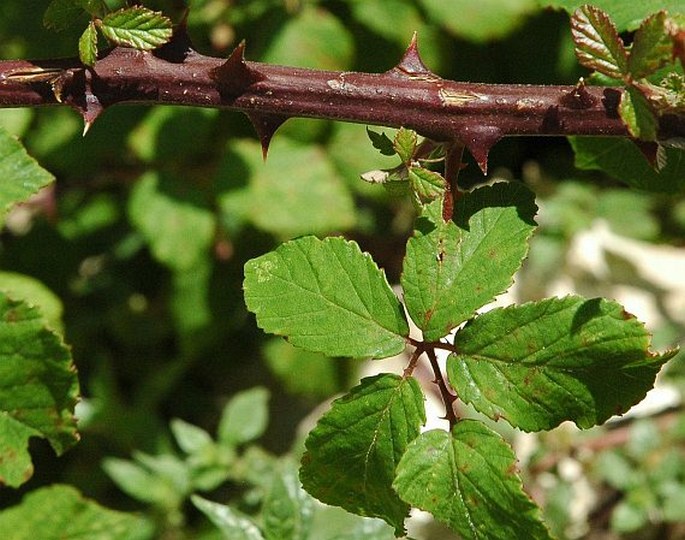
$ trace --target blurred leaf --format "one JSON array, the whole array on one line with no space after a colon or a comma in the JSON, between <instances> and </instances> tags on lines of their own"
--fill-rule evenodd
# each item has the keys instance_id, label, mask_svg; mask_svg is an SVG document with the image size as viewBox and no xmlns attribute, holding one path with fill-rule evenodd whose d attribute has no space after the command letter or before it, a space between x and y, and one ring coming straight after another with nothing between
<instances>
[{"instance_id":1,"label":"blurred leaf","mask_svg":"<svg viewBox=\"0 0 685 540\"><path fill-rule=\"evenodd\" d=\"M685 522L685 483L676 484L671 484L670 488L661 494L664 498L662 511L664 520L673 523L681 523Z\"/></svg>"},{"instance_id":2,"label":"blurred leaf","mask_svg":"<svg viewBox=\"0 0 685 540\"><path fill-rule=\"evenodd\" d=\"M60 337L47 327L45 319L38 309L23 302L10 299L4 293L0 293L0 380L2 384L0 391L0 466L0 484L16 487L27 481L34 474L28 449L28 442L31 437L42 437L47 439L56 453L60 455L77 442L76 422L73 414L79 391L78 382L69 351Z\"/></svg>"},{"instance_id":3,"label":"blurred leaf","mask_svg":"<svg viewBox=\"0 0 685 540\"><path fill-rule=\"evenodd\" d=\"M337 363L323 354L311 352L295 347L281 338L268 340L263 349L263 353L272 372L282 383L288 392L295 394L301 394L309 397L322 399L330 396L340 389Z\"/></svg>"},{"instance_id":4,"label":"blurred leaf","mask_svg":"<svg viewBox=\"0 0 685 540\"><path fill-rule=\"evenodd\" d=\"M95 16L100 16L106 11L106 4L101 0L52 0L44 13L43 22L46 27L59 31L79 22L86 13Z\"/></svg>"},{"instance_id":5,"label":"blurred leaf","mask_svg":"<svg viewBox=\"0 0 685 540\"><path fill-rule=\"evenodd\" d=\"M644 481L644 477L627 458L617 451L605 451L599 455L594 465L597 472L601 477L605 481L612 487L621 491L626 491L632 488L642 486L641 482Z\"/></svg>"},{"instance_id":6,"label":"blurred leaf","mask_svg":"<svg viewBox=\"0 0 685 540\"><path fill-rule=\"evenodd\" d=\"M532 192L520 184L500 183L492 186L481 188L460 198L453 213L459 222L444 222L441 215L441 203L436 201L429 209L433 216L425 215L417 219L415 235L408 242L401 280L407 310L428 341L438 340L474 314L476 310L507 289L528 250L527 242L535 227L534 216L537 209Z\"/></svg>"},{"instance_id":7,"label":"blurred leaf","mask_svg":"<svg viewBox=\"0 0 685 540\"><path fill-rule=\"evenodd\" d=\"M591 4L604 11L611 17L619 32L637 29L641 22L650 15L661 10L666 10L671 16L680 13L685 13L685 6L681 0L644 0L636 1L614 0L592 0ZM588 4L588 0L537 0L540 7L549 7L562 8L570 14L583 5Z\"/></svg>"},{"instance_id":8,"label":"blurred leaf","mask_svg":"<svg viewBox=\"0 0 685 540\"><path fill-rule=\"evenodd\" d=\"M477 2L470 0L419 0L432 21L445 27L459 37L476 42L485 42L503 38L510 34L520 27L528 16L535 12L537 7L535 0L481 0Z\"/></svg>"},{"instance_id":9,"label":"blurred leaf","mask_svg":"<svg viewBox=\"0 0 685 540\"><path fill-rule=\"evenodd\" d=\"M15 300L23 300L28 306L37 307L44 318L47 325L52 329L61 332L63 327L62 318L63 308L61 300L47 287L41 282L29 276L17 273L0 271L0 290L7 296Z\"/></svg>"},{"instance_id":10,"label":"blurred leaf","mask_svg":"<svg viewBox=\"0 0 685 540\"><path fill-rule=\"evenodd\" d=\"M263 535L253 521L239 512L225 505L216 503L193 494L191 498L192 503L221 531L226 539L235 540L265 540Z\"/></svg>"},{"instance_id":11,"label":"blurred leaf","mask_svg":"<svg viewBox=\"0 0 685 540\"><path fill-rule=\"evenodd\" d=\"M193 191L185 186L180 181L167 176L162 177L152 172L146 174L137 181L130 196L128 209L131 221L136 228L143 234L155 258L162 263L176 270L186 270L194 266L200 258L207 256L214 237L215 221L211 211L205 207L201 198L203 193Z\"/></svg>"},{"instance_id":12,"label":"blurred leaf","mask_svg":"<svg viewBox=\"0 0 685 540\"><path fill-rule=\"evenodd\" d=\"M113 43L120 46L131 47L141 50L152 50L168 42L172 35L172 23L170 19L159 12L155 12L145 7L135 6L136 7L125 8L106 15L98 22L98 26L105 37Z\"/></svg>"},{"instance_id":13,"label":"blurred leaf","mask_svg":"<svg viewBox=\"0 0 685 540\"><path fill-rule=\"evenodd\" d=\"M613 415L621 414L641 400L652 386L659 369L677 350L658 354L649 350L650 336L642 324L614 301L569 296L564 298L551 298L518 306L496 309L478 316L456 333L454 344L460 354L450 354L447 365L450 382L462 400L473 405L478 411L494 419L504 418L512 425L526 431L551 429L565 420L571 420L583 429L602 423Z\"/></svg>"},{"instance_id":14,"label":"blurred leaf","mask_svg":"<svg viewBox=\"0 0 685 540\"><path fill-rule=\"evenodd\" d=\"M295 16L288 20L274 37L262 59L266 62L292 66L314 68L324 70L343 70L351 66L354 50L354 42L347 28L333 15L322 7L304 4L302 8Z\"/></svg>"},{"instance_id":15,"label":"blurred leaf","mask_svg":"<svg viewBox=\"0 0 685 540\"><path fill-rule=\"evenodd\" d=\"M400 353L405 348L405 338L409 331L402 307L389 285L384 274L375 264L369 255L362 253L357 244L337 237L329 237L322 241L314 237L303 237L280 246L275 250L245 264L245 300L249 310L256 314L258 325L267 332L287 337L292 344L314 352L320 352L329 356L363 357L368 356L381 358Z\"/></svg>"},{"instance_id":16,"label":"blurred leaf","mask_svg":"<svg viewBox=\"0 0 685 540\"><path fill-rule=\"evenodd\" d=\"M34 159L28 155L20 142L6 132L4 128L0 127L0 228L7 213L15 205L26 201L40 190L53 182L54 178L51 174L39 166Z\"/></svg>"},{"instance_id":17,"label":"blurred leaf","mask_svg":"<svg viewBox=\"0 0 685 540\"><path fill-rule=\"evenodd\" d=\"M568 137L576 154L575 159L575 165L580 169L598 169L623 182L637 189L653 192L675 193L685 189L685 151L674 149L666 149L667 160L665 166L658 172L653 169L633 142L625 138L597 137Z\"/></svg>"},{"instance_id":18,"label":"blurred leaf","mask_svg":"<svg viewBox=\"0 0 685 540\"><path fill-rule=\"evenodd\" d=\"M331 409L320 418L316 426L309 434L305 443L306 451L303 457L300 478L306 490L324 503L338 506L359 515L381 518L394 527L398 534L404 530L404 521L410 508L401 501L391 487L396 466L409 443L418 436L420 426L425 422L424 397L417 381L410 377L405 379L391 374L381 374L364 380L346 395L333 402Z\"/></svg>"},{"instance_id":19,"label":"blurred leaf","mask_svg":"<svg viewBox=\"0 0 685 540\"><path fill-rule=\"evenodd\" d=\"M572 32L576 50L576 54L581 64L589 69L598 71L603 74L616 79L621 79L628 73L628 58L626 50L613 22L605 12L592 5L584 5L573 13L571 20Z\"/></svg>"},{"instance_id":20,"label":"blurred leaf","mask_svg":"<svg viewBox=\"0 0 685 540\"><path fill-rule=\"evenodd\" d=\"M310 533L314 510L314 501L302 488L299 481L296 468L288 462L279 476L275 476L271 487L265 498L262 510L262 514L264 535L266 540L306 540L311 538Z\"/></svg>"},{"instance_id":21,"label":"blurred leaf","mask_svg":"<svg viewBox=\"0 0 685 540\"><path fill-rule=\"evenodd\" d=\"M54 485L38 489L24 496L21 504L0 512L0 537L6 540L75 540L79 539L98 540L152 540L154 536L154 526L150 522L135 514L120 512L107 509L85 498L74 487L63 485Z\"/></svg>"},{"instance_id":22,"label":"blurred leaf","mask_svg":"<svg viewBox=\"0 0 685 540\"><path fill-rule=\"evenodd\" d=\"M79 57L82 63L88 66L93 66L97 60L98 48L98 42L97 30L94 22L91 21L86 28L80 37L78 45L79 53Z\"/></svg>"},{"instance_id":23,"label":"blurred leaf","mask_svg":"<svg viewBox=\"0 0 685 540\"><path fill-rule=\"evenodd\" d=\"M597 205L597 215L606 220L613 231L618 234L642 240L653 241L657 239L660 232L660 223L653 211L654 203L652 198L634 190L622 189L602 190L597 198L595 194Z\"/></svg>"},{"instance_id":24,"label":"blurred leaf","mask_svg":"<svg viewBox=\"0 0 685 540\"><path fill-rule=\"evenodd\" d=\"M640 529L649 523L649 509L637 504L625 500L619 502L614 508L611 517L611 529L616 532L621 533L628 533L636 531Z\"/></svg>"},{"instance_id":25,"label":"blurred leaf","mask_svg":"<svg viewBox=\"0 0 685 540\"><path fill-rule=\"evenodd\" d=\"M206 431L194 425L179 419L172 419L170 425L171 430L177 443L181 450L187 454L193 454L202 450L206 447L213 444L213 439Z\"/></svg>"},{"instance_id":26,"label":"blurred leaf","mask_svg":"<svg viewBox=\"0 0 685 540\"><path fill-rule=\"evenodd\" d=\"M277 138L272 144L268 160L263 164L258 143L243 141L234 146L237 157L250 167L249 186L243 203L247 217L260 229L282 237L292 237L304 234L315 234L348 229L354 225L355 215L354 203L348 190L323 150L314 146L307 146L294 143L284 138Z\"/></svg>"},{"instance_id":27,"label":"blurred leaf","mask_svg":"<svg viewBox=\"0 0 685 540\"><path fill-rule=\"evenodd\" d=\"M359 23L387 39L406 46L414 32L420 30L424 23L420 13L416 6L404 0L364 0L350 2L350 6L353 12L355 20ZM418 35L423 35L420 31Z\"/></svg>"},{"instance_id":28,"label":"blurred leaf","mask_svg":"<svg viewBox=\"0 0 685 540\"><path fill-rule=\"evenodd\" d=\"M438 520L465 539L552 539L541 520L541 512L524 491L521 479L515 468L516 457L510 446L496 433L476 420L460 420L451 431L433 430L423 433L412 442L397 466L397 477L393 485L403 500L411 505L431 513Z\"/></svg>"},{"instance_id":29,"label":"blurred leaf","mask_svg":"<svg viewBox=\"0 0 685 540\"><path fill-rule=\"evenodd\" d=\"M637 89L633 87L628 87L622 95L619 110L622 120L634 138L646 141L655 141L657 136L658 124L658 120L645 96Z\"/></svg>"},{"instance_id":30,"label":"blurred leaf","mask_svg":"<svg viewBox=\"0 0 685 540\"><path fill-rule=\"evenodd\" d=\"M267 428L269 417L268 405L269 393L267 389L258 387L243 391L233 396L224 408L218 429L218 440L225 444L233 446L242 444L252 441L261 437Z\"/></svg>"},{"instance_id":31,"label":"blurred leaf","mask_svg":"<svg viewBox=\"0 0 685 540\"><path fill-rule=\"evenodd\" d=\"M673 46L672 40L665 26L667 15L665 11L661 11L652 15L643 21L634 36L629 58L628 67L633 78L637 79L644 78L654 73L664 65L671 61Z\"/></svg>"},{"instance_id":32,"label":"blurred leaf","mask_svg":"<svg viewBox=\"0 0 685 540\"><path fill-rule=\"evenodd\" d=\"M188 474L183 463L171 455L149 456L138 452L136 462L111 457L104 460L102 466L106 473L121 490L138 501L149 503L165 508L176 508L189 492Z\"/></svg>"}]
</instances>

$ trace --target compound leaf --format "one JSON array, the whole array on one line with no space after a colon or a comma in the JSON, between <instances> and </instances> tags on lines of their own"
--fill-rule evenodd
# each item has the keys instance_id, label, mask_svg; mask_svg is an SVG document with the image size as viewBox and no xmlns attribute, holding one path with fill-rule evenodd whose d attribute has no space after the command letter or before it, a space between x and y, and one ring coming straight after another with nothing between
<instances>
[{"instance_id":1,"label":"compound leaf","mask_svg":"<svg viewBox=\"0 0 685 540\"><path fill-rule=\"evenodd\" d=\"M571 19L571 25L576 54L581 64L590 69L598 71L603 74L613 78L620 79L628 72L628 56L624 45L619 36L614 24L605 12L591 5L584 5L575 11Z\"/></svg>"},{"instance_id":2,"label":"compound leaf","mask_svg":"<svg viewBox=\"0 0 685 540\"><path fill-rule=\"evenodd\" d=\"M405 302L412 319L423 330L425 340L432 341L443 337L455 327L472 316L476 310L507 289L528 250L528 239L535 227L534 216L537 210L532 192L520 184L500 183L471 192L460 200L454 210L457 222L444 222L439 211L439 201L431 205L432 217L429 211L418 219L415 234L408 242L401 281L405 295Z\"/></svg>"},{"instance_id":3,"label":"compound leaf","mask_svg":"<svg viewBox=\"0 0 685 540\"><path fill-rule=\"evenodd\" d=\"M147 8L136 6L138 7L125 8L108 14L99 21L98 26L105 37L116 45L135 48L141 50L152 50L168 42L172 35L172 23L170 19L159 12L155 12Z\"/></svg>"},{"instance_id":4,"label":"compound leaf","mask_svg":"<svg viewBox=\"0 0 685 540\"><path fill-rule=\"evenodd\" d=\"M665 11L660 11L645 19L635 34L629 56L628 67L633 78L638 79L649 76L671 60L673 46L672 39L666 28L667 15Z\"/></svg>"},{"instance_id":5,"label":"compound leaf","mask_svg":"<svg viewBox=\"0 0 685 540\"><path fill-rule=\"evenodd\" d=\"M433 430L423 433L410 444L397 468L397 477L393 486L404 501L411 505L432 513L437 520L444 523L466 540L495 539L509 540L516 539L551 539L549 533L541 521L540 511L523 490L521 479L515 468L516 458L511 448L500 436L476 420L462 420L455 425L451 433L440 430Z\"/></svg>"},{"instance_id":6,"label":"compound leaf","mask_svg":"<svg viewBox=\"0 0 685 540\"><path fill-rule=\"evenodd\" d=\"M35 160L28 155L20 142L6 132L4 128L0 127L0 226L2 226L6 213L15 205L25 201L41 189L54 181L54 177L48 172L38 165Z\"/></svg>"},{"instance_id":7,"label":"compound leaf","mask_svg":"<svg viewBox=\"0 0 685 540\"><path fill-rule=\"evenodd\" d=\"M643 325L616 302L603 299L586 299L575 295L563 298L554 298L490 311L475 318L456 334L454 344L459 353L450 355L447 365L449 380L462 399L493 419L505 418L509 423L526 431L550 429L568 419L583 429L602 423L613 415L622 414L642 399L651 387L662 364L674 355L676 350L660 354L649 351L650 337Z\"/></svg>"},{"instance_id":8,"label":"compound leaf","mask_svg":"<svg viewBox=\"0 0 685 540\"><path fill-rule=\"evenodd\" d=\"M259 326L268 332L286 337L294 345L330 356L363 357L367 356L381 358L397 354L404 349L408 328L402 307L389 285L382 270L377 267L369 255L362 253L356 243L333 237L320 240L314 237L305 237L283 244L274 251L248 262L245 266L245 299L248 309L256 314Z\"/></svg>"},{"instance_id":9,"label":"compound leaf","mask_svg":"<svg viewBox=\"0 0 685 540\"><path fill-rule=\"evenodd\" d=\"M16 540L66 540L73 539L106 540L151 540L154 536L154 526L148 521L137 515L107 509L90 500L86 499L73 487L64 485L53 485L32 492L26 495L20 504L0 513L0 538Z\"/></svg>"},{"instance_id":10,"label":"compound leaf","mask_svg":"<svg viewBox=\"0 0 685 540\"><path fill-rule=\"evenodd\" d=\"M363 380L345 396L333 402L331 409L323 415L305 442L306 452L303 458L300 478L306 490L324 503L341 507L355 514L372 517L380 517L395 528L398 535L403 529L403 523L408 514L409 506L402 502L392 488L396 466L409 443L418 436L420 427L425 422L424 397L416 380L389 374L381 374Z\"/></svg>"},{"instance_id":11,"label":"compound leaf","mask_svg":"<svg viewBox=\"0 0 685 540\"><path fill-rule=\"evenodd\" d=\"M73 414L78 394L78 382L68 349L57 334L48 328L45 319L37 309L23 302L14 300L0 292L0 379L2 383L0 390L0 483L16 487L27 481L32 476L33 468L27 448L29 439L34 436L47 438L56 453L61 454L77 442L76 424Z\"/></svg>"}]
</instances>

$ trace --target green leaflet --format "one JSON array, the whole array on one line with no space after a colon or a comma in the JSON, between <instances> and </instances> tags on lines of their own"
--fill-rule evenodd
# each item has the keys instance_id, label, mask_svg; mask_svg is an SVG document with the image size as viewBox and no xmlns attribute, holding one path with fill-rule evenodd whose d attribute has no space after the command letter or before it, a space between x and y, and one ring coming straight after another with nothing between
<instances>
[{"instance_id":1,"label":"green leaflet","mask_svg":"<svg viewBox=\"0 0 685 540\"><path fill-rule=\"evenodd\" d=\"M263 529L266 540L307 540L311 538L310 533L314 511L314 500L300 486L296 468L292 462L285 462L280 474L274 475L271 487L266 495L262 511L263 515Z\"/></svg>"},{"instance_id":2,"label":"green leaflet","mask_svg":"<svg viewBox=\"0 0 685 540\"><path fill-rule=\"evenodd\" d=\"M416 150L418 138L417 137L417 133L412 130L404 128L400 128L395 135L393 142L393 147L402 162L406 165L410 164L414 156Z\"/></svg>"},{"instance_id":3,"label":"green leaflet","mask_svg":"<svg viewBox=\"0 0 685 540\"><path fill-rule=\"evenodd\" d=\"M633 142L625 138L597 137L568 137L575 153L575 166L581 169L599 169L619 180L637 189L653 192L675 193L685 189L685 152L677 149L666 148L666 165L658 171L652 168Z\"/></svg>"},{"instance_id":4,"label":"green leaflet","mask_svg":"<svg viewBox=\"0 0 685 540\"><path fill-rule=\"evenodd\" d=\"M635 34L630 52L628 67L633 78L638 79L649 76L671 60L673 46L673 42L666 29L667 14L661 10L644 20Z\"/></svg>"},{"instance_id":5,"label":"green leaflet","mask_svg":"<svg viewBox=\"0 0 685 540\"><path fill-rule=\"evenodd\" d=\"M520 184L501 183L473 191L460 199L454 210L457 223L443 221L439 213L440 202L431 205L431 217L426 214L417 220L415 235L408 242L401 281L405 295L405 302L412 319L424 331L424 340L433 341L446 335L455 327L472 316L476 310L507 289L527 252L529 238L535 227L534 216L537 210L532 192Z\"/></svg>"},{"instance_id":6,"label":"green leaflet","mask_svg":"<svg viewBox=\"0 0 685 540\"><path fill-rule=\"evenodd\" d=\"M424 398L418 383L412 378L405 379L391 374L382 374L364 379L346 395L334 402L330 410L323 415L305 442L306 452L303 458L300 478L306 490L324 503L335 505L362 516L380 517L393 526L398 534L402 529L410 507L401 501L391 487L395 474L395 469L408 444L418 436L420 427L425 421Z\"/></svg>"},{"instance_id":7,"label":"green leaflet","mask_svg":"<svg viewBox=\"0 0 685 540\"><path fill-rule=\"evenodd\" d=\"M460 420L450 433L440 430L431 430L420 435L408 447L397 468L397 477L393 485L403 500L412 505L429 512L465 539L542 540L551 538L541 519L540 511L522 489L522 482L515 468L516 458L511 448L498 434L476 420Z\"/></svg>"},{"instance_id":8,"label":"green leaflet","mask_svg":"<svg viewBox=\"0 0 685 540\"><path fill-rule=\"evenodd\" d=\"M170 19L159 12L155 12L147 8L139 6L122 9L108 14L101 19L97 23L103 35L113 43L120 46L131 47L141 50L152 50L168 42L172 35L172 23Z\"/></svg>"},{"instance_id":9,"label":"green leaflet","mask_svg":"<svg viewBox=\"0 0 685 540\"><path fill-rule=\"evenodd\" d=\"M47 323L38 309L23 302L13 300L0 292L0 380L2 384L0 391L0 483L15 487L27 481L34 471L27 448L29 437L46 437L57 454L61 454L77 442L76 424L73 414L78 394L78 383L69 351L59 336L47 327Z\"/></svg>"},{"instance_id":10,"label":"green leaflet","mask_svg":"<svg viewBox=\"0 0 685 540\"><path fill-rule=\"evenodd\" d=\"M628 72L628 58L627 53L614 24L607 14L592 5L584 5L573 13L571 20L572 34L576 49L576 54L581 64L590 69L598 71L603 74L616 79L621 79Z\"/></svg>"},{"instance_id":11,"label":"green leaflet","mask_svg":"<svg viewBox=\"0 0 685 540\"><path fill-rule=\"evenodd\" d=\"M504 418L511 424L526 431L550 429L570 419L583 429L602 423L613 415L624 413L651 389L658 370L676 351L657 354L649 350L650 338L644 326L617 303L603 299L585 299L574 295L560 299L554 298L490 311L477 317L456 334L454 344L459 353L450 355L447 366L449 380L461 398L492 419Z\"/></svg>"},{"instance_id":12,"label":"green leaflet","mask_svg":"<svg viewBox=\"0 0 685 540\"><path fill-rule=\"evenodd\" d=\"M294 345L330 356L367 357L381 358L397 354L404 349L408 327L401 304L388 284L384 274L367 254L363 254L356 243L333 237L320 240L314 237L304 237L281 245L275 250L245 264L244 290L247 307L256 315L259 326L267 332L286 337Z\"/></svg>"},{"instance_id":13,"label":"green leaflet","mask_svg":"<svg viewBox=\"0 0 685 540\"><path fill-rule=\"evenodd\" d=\"M136 515L107 509L85 498L74 487L63 485L55 485L36 490L25 496L19 505L0 512L0 538L11 540L55 540L76 539L101 540L151 540L154 536L154 527L151 523Z\"/></svg>"},{"instance_id":14,"label":"green leaflet","mask_svg":"<svg viewBox=\"0 0 685 540\"><path fill-rule=\"evenodd\" d=\"M649 141L655 141L657 136L658 120L651 108L645 96L637 89L633 87L628 87L622 96L619 108L619 112L623 121L627 126L632 136L638 139Z\"/></svg>"},{"instance_id":15,"label":"green leaflet","mask_svg":"<svg viewBox=\"0 0 685 540\"><path fill-rule=\"evenodd\" d=\"M93 66L97 59L98 50L97 43L98 38L95 23L91 21L86 28L79 39L78 45L79 57L82 63L88 66Z\"/></svg>"},{"instance_id":16,"label":"green leaflet","mask_svg":"<svg viewBox=\"0 0 685 540\"><path fill-rule=\"evenodd\" d=\"M6 132L4 128L0 127L0 228L4 222L5 215L15 204L24 202L41 189L54 181L54 177L48 172L37 164L35 160L28 155L20 142Z\"/></svg>"}]
</instances>

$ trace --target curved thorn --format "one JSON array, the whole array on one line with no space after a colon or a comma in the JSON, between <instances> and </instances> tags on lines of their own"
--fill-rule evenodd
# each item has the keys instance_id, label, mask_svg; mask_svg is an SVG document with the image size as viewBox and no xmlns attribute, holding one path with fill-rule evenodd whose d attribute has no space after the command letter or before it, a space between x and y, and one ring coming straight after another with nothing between
<instances>
[{"instance_id":1,"label":"curved thorn","mask_svg":"<svg viewBox=\"0 0 685 540\"><path fill-rule=\"evenodd\" d=\"M496 126L482 125L461 130L457 134L459 141L462 142L473 156L484 175L487 175L489 150L502 138L503 134L501 130Z\"/></svg>"},{"instance_id":2,"label":"curved thorn","mask_svg":"<svg viewBox=\"0 0 685 540\"><path fill-rule=\"evenodd\" d=\"M240 94L251 85L263 79L261 75L247 65L244 57L245 45L244 39L236 47L222 65L212 70L210 74L213 79L216 80L220 87L220 91L228 94L234 97Z\"/></svg>"},{"instance_id":3,"label":"curved thorn","mask_svg":"<svg viewBox=\"0 0 685 540\"><path fill-rule=\"evenodd\" d=\"M262 148L263 159L266 160L270 143L276 131L288 118L287 116L273 114L252 112L248 112L247 115L254 127L259 137Z\"/></svg>"},{"instance_id":4,"label":"curved thorn","mask_svg":"<svg viewBox=\"0 0 685 540\"><path fill-rule=\"evenodd\" d=\"M417 34L415 31L410 44L406 50L399 63L387 73L393 73L401 76L413 78L433 78L438 79L439 77L430 70L424 63L420 56L418 48L418 41Z\"/></svg>"}]
</instances>

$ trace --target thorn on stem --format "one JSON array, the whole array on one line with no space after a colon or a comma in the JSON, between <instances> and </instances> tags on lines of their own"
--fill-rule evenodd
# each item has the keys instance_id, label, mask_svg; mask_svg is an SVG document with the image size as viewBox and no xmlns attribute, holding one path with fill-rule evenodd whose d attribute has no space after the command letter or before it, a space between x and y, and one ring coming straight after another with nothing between
<instances>
[{"instance_id":1,"label":"thorn on stem","mask_svg":"<svg viewBox=\"0 0 685 540\"><path fill-rule=\"evenodd\" d=\"M259 137L262 148L263 159L266 160L270 143L276 131L288 118L287 116L252 112L246 113L254 127Z\"/></svg>"},{"instance_id":2,"label":"thorn on stem","mask_svg":"<svg viewBox=\"0 0 685 540\"><path fill-rule=\"evenodd\" d=\"M422 78L439 79L439 77L430 70L424 63L420 56L418 45L417 34L415 31L410 43L399 63L387 73L395 74L403 77L416 78Z\"/></svg>"},{"instance_id":3,"label":"thorn on stem","mask_svg":"<svg viewBox=\"0 0 685 540\"><path fill-rule=\"evenodd\" d=\"M495 143L504 135L498 126L479 125L477 126L466 126L457 132L457 137L460 142L466 146L476 161L484 175L487 175L489 151Z\"/></svg>"},{"instance_id":4,"label":"thorn on stem","mask_svg":"<svg viewBox=\"0 0 685 540\"><path fill-rule=\"evenodd\" d=\"M251 85L264 79L259 73L249 67L244 57L245 45L244 39L232 52L224 63L217 68L213 69L210 75L218 84L222 94L226 94L226 97L236 97L246 90Z\"/></svg>"}]
</instances>

